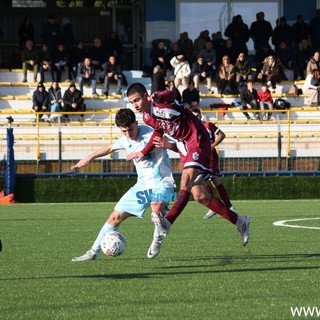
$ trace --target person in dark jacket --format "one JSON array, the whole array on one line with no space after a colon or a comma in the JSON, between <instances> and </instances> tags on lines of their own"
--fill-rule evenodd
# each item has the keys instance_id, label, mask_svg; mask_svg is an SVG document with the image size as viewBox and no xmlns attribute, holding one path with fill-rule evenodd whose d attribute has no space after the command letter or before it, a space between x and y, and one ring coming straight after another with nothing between
<instances>
[{"instance_id":1,"label":"person in dark jacket","mask_svg":"<svg viewBox=\"0 0 320 320\"><path fill-rule=\"evenodd\" d=\"M121 88L123 84L123 78L122 69L115 56L113 55L111 56L110 56L108 61L105 66L104 71L105 78L104 79L104 93L107 97L109 93L109 88L110 82L114 81L117 82L117 94L122 94L121 89Z\"/></svg>"},{"instance_id":2,"label":"person in dark jacket","mask_svg":"<svg viewBox=\"0 0 320 320\"><path fill-rule=\"evenodd\" d=\"M166 90L165 78L162 71L161 67L158 65L153 68L152 82L151 85L151 93L153 93L157 91L162 91Z\"/></svg>"},{"instance_id":3,"label":"person in dark jacket","mask_svg":"<svg viewBox=\"0 0 320 320\"><path fill-rule=\"evenodd\" d=\"M63 96L63 112L76 112L81 111L85 112L86 110L86 106L82 95L82 91L78 90L76 87L75 83L71 83L68 88L65 92ZM83 121L84 115L85 114L81 114L79 120L81 122ZM65 114L65 120L67 123L68 119L68 114Z\"/></svg>"},{"instance_id":4,"label":"person in dark jacket","mask_svg":"<svg viewBox=\"0 0 320 320\"><path fill-rule=\"evenodd\" d=\"M198 89L196 89L193 81L190 81L188 86L189 87L185 89L182 94L182 100L183 104L187 109L191 110L194 108L200 107L199 106L200 98L200 94Z\"/></svg>"},{"instance_id":5,"label":"person in dark jacket","mask_svg":"<svg viewBox=\"0 0 320 320\"><path fill-rule=\"evenodd\" d=\"M94 65L93 67L90 57L85 57L84 62L79 65L78 69L77 80L79 83L80 91L83 92L83 85L84 83L88 83L92 85L92 95L97 96L96 88L97 84Z\"/></svg>"},{"instance_id":6,"label":"person in dark jacket","mask_svg":"<svg viewBox=\"0 0 320 320\"><path fill-rule=\"evenodd\" d=\"M33 99L33 104L32 109L37 113L42 111L44 112L48 112L49 110L49 97L48 93L45 89L45 86L41 82L37 84L37 89L34 91L32 101ZM42 119L43 114L39 113L39 119L43 120Z\"/></svg>"},{"instance_id":7,"label":"person in dark jacket","mask_svg":"<svg viewBox=\"0 0 320 320\"><path fill-rule=\"evenodd\" d=\"M34 78L34 82L38 81L37 80L38 66L39 55L38 57L38 51L34 48L33 41L31 40L27 40L25 44L25 48L22 50L21 55L23 74L23 82L27 82L27 70L33 70Z\"/></svg>"},{"instance_id":8,"label":"person in dark jacket","mask_svg":"<svg viewBox=\"0 0 320 320\"><path fill-rule=\"evenodd\" d=\"M240 108L242 109L240 110L258 110L260 109L259 105L258 100L257 90L254 87L253 81L252 80L248 80L246 86L246 88L240 92L241 104ZM249 121L251 118L247 112L243 112L243 113ZM259 113L257 113L254 115L256 119L260 119Z\"/></svg>"},{"instance_id":9,"label":"person in dark jacket","mask_svg":"<svg viewBox=\"0 0 320 320\"><path fill-rule=\"evenodd\" d=\"M50 104L50 112L54 113L62 110L62 94L61 89L58 82L54 81L53 81L51 86L48 91ZM51 116L48 121L54 121L57 119L57 115L55 114L51 114Z\"/></svg>"}]
</instances>

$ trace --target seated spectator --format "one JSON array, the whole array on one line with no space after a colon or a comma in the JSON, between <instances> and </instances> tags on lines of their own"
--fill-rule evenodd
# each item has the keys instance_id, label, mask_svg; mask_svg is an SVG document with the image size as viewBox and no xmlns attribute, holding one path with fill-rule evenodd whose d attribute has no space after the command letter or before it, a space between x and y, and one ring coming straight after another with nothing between
<instances>
[{"instance_id":1,"label":"seated spectator","mask_svg":"<svg viewBox=\"0 0 320 320\"><path fill-rule=\"evenodd\" d=\"M52 114L47 118L49 118L48 121L56 121L57 117L58 116L53 113L58 112L60 112L62 109L62 94L61 89L58 83L59 82L53 81L48 91L50 104L50 110L49 110Z\"/></svg>"},{"instance_id":2,"label":"seated spectator","mask_svg":"<svg viewBox=\"0 0 320 320\"><path fill-rule=\"evenodd\" d=\"M298 46L295 47L294 52L294 56L295 56L293 68L294 72L294 79L297 80L301 80L305 79L306 74L307 65L312 55L312 49L307 39L303 39L299 42Z\"/></svg>"},{"instance_id":3,"label":"seated spectator","mask_svg":"<svg viewBox=\"0 0 320 320\"><path fill-rule=\"evenodd\" d=\"M205 47L200 51L199 55L203 57L204 61L208 64L212 66L216 64L216 52L214 48L213 49L213 44L211 40L210 39L205 42Z\"/></svg>"},{"instance_id":4,"label":"seated spectator","mask_svg":"<svg viewBox=\"0 0 320 320\"><path fill-rule=\"evenodd\" d=\"M194 82L195 88L199 90L199 87L200 81L205 81L206 79L207 90L208 88L208 93L211 93L212 82L213 74L213 69L205 62L203 57L201 56L203 55L199 55L197 59L198 60L193 63L191 72L192 74L192 78Z\"/></svg>"},{"instance_id":5,"label":"seated spectator","mask_svg":"<svg viewBox=\"0 0 320 320\"><path fill-rule=\"evenodd\" d=\"M82 95L82 91L78 90L76 87L75 83L71 83L68 88L65 92L63 96L63 112L76 112L80 111L85 112L86 110L86 106ZM64 119L67 123L68 119L68 114L64 114ZM81 122L82 122L84 118L84 114L81 114L79 120Z\"/></svg>"},{"instance_id":6,"label":"seated spectator","mask_svg":"<svg viewBox=\"0 0 320 320\"><path fill-rule=\"evenodd\" d=\"M164 75L166 75L167 68L168 62L167 50L166 50L164 41L160 40L159 42L155 44L150 53L150 57L152 62L152 68L156 66L157 65L159 65L163 71Z\"/></svg>"},{"instance_id":7,"label":"seated spectator","mask_svg":"<svg viewBox=\"0 0 320 320\"><path fill-rule=\"evenodd\" d=\"M51 81L54 81L55 79L55 66L53 63L53 56L51 51L49 50L47 45L43 43L42 48L42 49L39 55L39 68L40 78L40 82L45 82L45 76L44 78L45 72L46 72L50 73L51 77Z\"/></svg>"},{"instance_id":8,"label":"seated spectator","mask_svg":"<svg viewBox=\"0 0 320 320\"><path fill-rule=\"evenodd\" d=\"M306 72L307 75L312 73L312 70L316 69L320 70L319 66L320 62L320 53L319 51L315 51L313 55L310 59L307 65Z\"/></svg>"},{"instance_id":9,"label":"seated spectator","mask_svg":"<svg viewBox=\"0 0 320 320\"><path fill-rule=\"evenodd\" d=\"M252 80L252 77L251 68L248 62L244 53L240 53L236 61L235 66L236 78L236 82L238 86L238 90L240 86L240 83L245 82L249 81L247 80Z\"/></svg>"},{"instance_id":10,"label":"seated spectator","mask_svg":"<svg viewBox=\"0 0 320 320\"><path fill-rule=\"evenodd\" d=\"M265 59L270 56L274 56L275 54L274 50L272 49L268 43L263 43L265 42L261 43L256 51L254 57L254 61L256 66L256 70L258 74L262 69Z\"/></svg>"},{"instance_id":11,"label":"seated spectator","mask_svg":"<svg viewBox=\"0 0 320 320\"><path fill-rule=\"evenodd\" d=\"M199 107L200 97L199 90L195 88L194 82L192 81L190 81L188 86L189 87L185 89L182 94L182 102L185 108L191 110L194 108L195 108Z\"/></svg>"},{"instance_id":12,"label":"seated spectator","mask_svg":"<svg viewBox=\"0 0 320 320\"><path fill-rule=\"evenodd\" d=\"M186 32L182 32L178 41L177 42L178 45L181 51L182 52L183 52L190 66L194 61L194 46L193 41L189 38L189 34ZM169 61L171 60L170 58Z\"/></svg>"},{"instance_id":13,"label":"seated spectator","mask_svg":"<svg viewBox=\"0 0 320 320\"><path fill-rule=\"evenodd\" d=\"M68 51L65 49L64 44L60 43L57 47L55 51L53 53L53 58L56 71L57 75L55 80L58 82L61 82L61 76L67 66L68 78L64 81L69 81L73 80L71 59Z\"/></svg>"},{"instance_id":14,"label":"seated spectator","mask_svg":"<svg viewBox=\"0 0 320 320\"><path fill-rule=\"evenodd\" d=\"M241 102L241 107L240 105L241 110L259 110L260 106L258 102L258 96L257 91L254 87L253 82L252 80L248 80L246 84L245 90L241 90L240 94ZM254 115L255 119L260 120L260 114L256 112ZM249 121L251 118L247 112L243 112L243 113Z\"/></svg>"},{"instance_id":15,"label":"seated spectator","mask_svg":"<svg viewBox=\"0 0 320 320\"><path fill-rule=\"evenodd\" d=\"M106 62L108 58L108 54L107 50L103 47L102 42L100 38L95 38L93 42L93 46L89 49L88 53L88 57L90 57L93 67L97 70L103 70Z\"/></svg>"},{"instance_id":16,"label":"seated spectator","mask_svg":"<svg viewBox=\"0 0 320 320\"><path fill-rule=\"evenodd\" d=\"M262 110L266 110L266 108L270 110L274 109L273 108L273 101L270 90L269 91L268 86L265 82L261 85L261 89L257 92L259 101L260 103L260 109ZM269 111L267 115L265 113L261 113L261 120L270 120L272 115L271 111L270 113Z\"/></svg>"},{"instance_id":17,"label":"seated spectator","mask_svg":"<svg viewBox=\"0 0 320 320\"><path fill-rule=\"evenodd\" d=\"M281 68L279 70L281 77L282 80L288 80L282 68L292 70L293 68L293 58L294 60L293 52L292 48L288 46L286 42L284 41L280 41L280 43L278 47L277 47L275 51L276 57L280 63L281 64Z\"/></svg>"},{"instance_id":18,"label":"seated spectator","mask_svg":"<svg viewBox=\"0 0 320 320\"><path fill-rule=\"evenodd\" d=\"M307 95L309 100L310 105L317 106L319 105L320 100L320 96L319 91L320 93L319 75L320 73L318 69L313 69L311 74L308 74L304 82L302 90L303 94Z\"/></svg>"},{"instance_id":19,"label":"seated spectator","mask_svg":"<svg viewBox=\"0 0 320 320\"><path fill-rule=\"evenodd\" d=\"M239 54L238 48L235 47L232 40L231 39L227 39L225 43L224 47L222 47L219 55L220 59L221 60L217 60L216 66L217 64L218 66L223 62L222 60L223 56L228 56L230 60L231 63L234 64Z\"/></svg>"},{"instance_id":20,"label":"seated spectator","mask_svg":"<svg viewBox=\"0 0 320 320\"><path fill-rule=\"evenodd\" d=\"M217 83L218 91L221 94L236 94L238 93L237 89L236 78L236 70L234 66L230 61L230 60L229 56L224 55L222 59L222 63L219 67L218 72L218 79Z\"/></svg>"},{"instance_id":21,"label":"seated spectator","mask_svg":"<svg viewBox=\"0 0 320 320\"><path fill-rule=\"evenodd\" d=\"M72 68L73 78L76 79L78 71L78 67L84 60L88 55L86 50L85 49L82 41L78 41L73 48L71 52L71 62Z\"/></svg>"},{"instance_id":22,"label":"seated spectator","mask_svg":"<svg viewBox=\"0 0 320 320\"><path fill-rule=\"evenodd\" d=\"M34 78L34 82L38 81L37 80L38 68L38 62L39 58L37 50L34 48L32 40L27 40L25 44L25 48L22 50L21 55L23 74L23 78L22 82L27 82L27 70L33 70Z\"/></svg>"},{"instance_id":23,"label":"seated spectator","mask_svg":"<svg viewBox=\"0 0 320 320\"><path fill-rule=\"evenodd\" d=\"M97 83L95 73L95 68L92 66L90 57L89 59L87 56L84 60L84 62L79 65L78 69L77 80L79 84L80 90L83 94L83 85L84 83L88 83L92 85L92 95L98 95L96 91L96 87Z\"/></svg>"},{"instance_id":24,"label":"seated spectator","mask_svg":"<svg viewBox=\"0 0 320 320\"><path fill-rule=\"evenodd\" d=\"M182 101L182 99L181 94L179 90L175 87L174 81L170 80L167 83L167 90L174 90L176 93L176 99L174 100L177 100L180 105Z\"/></svg>"},{"instance_id":25,"label":"seated spectator","mask_svg":"<svg viewBox=\"0 0 320 320\"><path fill-rule=\"evenodd\" d=\"M153 72L151 83L151 93L153 93L157 91L165 91L166 89L165 78L160 66L158 65L154 67Z\"/></svg>"},{"instance_id":26,"label":"seated spectator","mask_svg":"<svg viewBox=\"0 0 320 320\"><path fill-rule=\"evenodd\" d=\"M43 114L39 112L48 112L49 110L49 97L48 93L45 89L45 86L41 82L37 84L37 89L34 91L32 101L33 99L33 104L32 109L37 113L39 113L39 120L43 121L42 120L42 118Z\"/></svg>"},{"instance_id":27,"label":"seated spectator","mask_svg":"<svg viewBox=\"0 0 320 320\"><path fill-rule=\"evenodd\" d=\"M117 59L118 64L120 65L123 70L125 67L124 51L123 44L119 37L117 33L113 31L109 32L109 36L104 42L103 46L107 51L108 56L115 56Z\"/></svg>"},{"instance_id":28,"label":"seated spectator","mask_svg":"<svg viewBox=\"0 0 320 320\"><path fill-rule=\"evenodd\" d=\"M171 64L174 69L174 73L173 75L174 81L176 88L180 90L179 87L181 84L184 88L183 90L188 87L189 78L191 74L191 69L189 64L185 59L184 55L183 54L179 54L178 56L172 58L170 61Z\"/></svg>"},{"instance_id":29,"label":"seated spectator","mask_svg":"<svg viewBox=\"0 0 320 320\"><path fill-rule=\"evenodd\" d=\"M173 42L170 47L170 48L167 53L167 57L166 61L167 65L167 70L173 71L173 67L171 66L170 61L173 57L178 55L183 52L179 47L178 43L177 42ZM160 68L162 67L159 64ZM165 74L164 74L165 76L167 75Z\"/></svg>"},{"instance_id":30,"label":"seated spectator","mask_svg":"<svg viewBox=\"0 0 320 320\"><path fill-rule=\"evenodd\" d=\"M216 61L215 66L217 66L217 62L221 63L222 59L223 51L225 47L226 43L226 40L222 38L222 34L220 31L216 31L218 32L212 34L212 38L213 46L216 52Z\"/></svg>"},{"instance_id":31,"label":"seated spectator","mask_svg":"<svg viewBox=\"0 0 320 320\"><path fill-rule=\"evenodd\" d=\"M109 57L109 59L104 68L104 93L107 97L109 93L109 90L110 82L116 82L117 84L117 94L122 94L121 88L122 88L124 76L122 73L122 69L120 65L117 61L116 57L112 55L112 56Z\"/></svg>"},{"instance_id":32,"label":"seated spectator","mask_svg":"<svg viewBox=\"0 0 320 320\"><path fill-rule=\"evenodd\" d=\"M280 69L281 67L275 56L268 56L270 57L266 58L261 71L258 76L258 78L262 83L271 81L270 82L272 86L273 92L275 92L276 87L276 83L280 83L281 82Z\"/></svg>"}]
</instances>

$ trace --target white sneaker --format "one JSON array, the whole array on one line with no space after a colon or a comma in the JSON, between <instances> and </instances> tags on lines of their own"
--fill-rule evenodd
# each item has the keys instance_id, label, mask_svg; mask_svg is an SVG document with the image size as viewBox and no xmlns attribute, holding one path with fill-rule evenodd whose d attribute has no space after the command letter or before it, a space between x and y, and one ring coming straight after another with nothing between
<instances>
[{"instance_id":1,"label":"white sneaker","mask_svg":"<svg viewBox=\"0 0 320 320\"><path fill-rule=\"evenodd\" d=\"M232 205L229 209L234 212L236 213L236 210Z\"/></svg>"},{"instance_id":2,"label":"white sneaker","mask_svg":"<svg viewBox=\"0 0 320 320\"><path fill-rule=\"evenodd\" d=\"M238 219L238 221L240 217L239 225L237 220L237 228L241 236L243 241L243 245L245 246L248 244L249 238L249 233L250 217L248 216L239 216Z\"/></svg>"},{"instance_id":3,"label":"white sneaker","mask_svg":"<svg viewBox=\"0 0 320 320\"><path fill-rule=\"evenodd\" d=\"M152 212L151 215L151 220L155 225L159 229L160 235L166 237L169 233L171 227L171 223L161 215L155 214L157 213Z\"/></svg>"},{"instance_id":4,"label":"white sneaker","mask_svg":"<svg viewBox=\"0 0 320 320\"><path fill-rule=\"evenodd\" d=\"M216 216L216 212L215 212L211 210L209 210L203 217L203 219L207 219L212 218L215 214Z\"/></svg>"},{"instance_id":5,"label":"white sneaker","mask_svg":"<svg viewBox=\"0 0 320 320\"><path fill-rule=\"evenodd\" d=\"M162 236L158 237L154 237L150 247L147 254L147 257L151 259L154 258L159 255L163 242L163 240Z\"/></svg>"},{"instance_id":6,"label":"white sneaker","mask_svg":"<svg viewBox=\"0 0 320 320\"><path fill-rule=\"evenodd\" d=\"M83 261L96 260L98 258L98 254L92 250L87 251L84 255L77 257L73 258L72 261Z\"/></svg>"}]
</instances>

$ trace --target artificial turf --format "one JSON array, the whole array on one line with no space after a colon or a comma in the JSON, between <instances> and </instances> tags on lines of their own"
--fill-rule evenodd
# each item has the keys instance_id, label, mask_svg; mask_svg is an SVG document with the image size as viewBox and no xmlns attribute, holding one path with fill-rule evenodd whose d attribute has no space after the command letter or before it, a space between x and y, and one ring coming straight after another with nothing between
<instances>
[{"instance_id":1,"label":"artificial turf","mask_svg":"<svg viewBox=\"0 0 320 320\"><path fill-rule=\"evenodd\" d=\"M0 319L174 319L237 319L293 319L291 307L320 307L319 281L320 277L320 200L290 200L284 201L233 201L238 213L251 215L251 237L248 245L244 247L233 225L218 216L208 220L201 219L207 210L198 204L191 201L172 227L159 256L154 259L147 259L147 251L152 239L153 225L150 219L150 210L144 219L127 219L118 230L126 236L127 248L122 256L113 258L101 255L99 261L71 262L72 257L82 254L89 249L106 218L113 208L114 203L42 204L17 204L0 206L0 237L3 247L0 257ZM287 222L297 226L306 226L318 229L279 227L273 225L274 221L318 218L317 219ZM302 319L315 319L310 316Z\"/></svg>"}]
</instances>

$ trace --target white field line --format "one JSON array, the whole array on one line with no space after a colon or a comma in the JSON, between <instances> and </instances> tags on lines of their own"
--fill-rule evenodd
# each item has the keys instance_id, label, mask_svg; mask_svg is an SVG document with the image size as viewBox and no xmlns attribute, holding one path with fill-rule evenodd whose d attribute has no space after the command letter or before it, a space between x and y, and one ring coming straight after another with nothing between
<instances>
[{"instance_id":1,"label":"white field line","mask_svg":"<svg viewBox=\"0 0 320 320\"><path fill-rule=\"evenodd\" d=\"M288 224L288 222L306 221L313 220L320 220L320 218L302 218L304 219L299 219L285 220L277 221L273 223L273 225L283 227L298 228L307 229L311 229L320 230L320 227L314 227L304 226Z\"/></svg>"}]
</instances>

